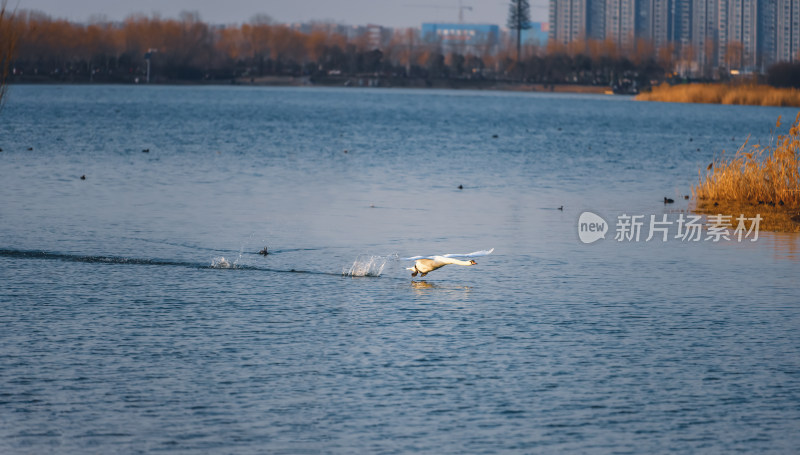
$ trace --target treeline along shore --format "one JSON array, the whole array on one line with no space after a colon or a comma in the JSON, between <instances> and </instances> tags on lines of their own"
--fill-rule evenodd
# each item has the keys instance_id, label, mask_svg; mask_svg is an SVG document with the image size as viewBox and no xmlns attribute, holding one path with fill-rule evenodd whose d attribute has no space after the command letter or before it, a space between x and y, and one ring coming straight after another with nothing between
<instances>
[{"instance_id":1,"label":"treeline along shore","mask_svg":"<svg viewBox=\"0 0 800 455\"><path fill-rule=\"evenodd\" d=\"M671 71L682 63L673 53L656 50L649 42L638 40L632 49L621 50L609 41L579 41L566 46L552 43L546 46L525 45L518 62L514 42L454 47L420 36L419 30L411 28L388 29L378 45L369 33L342 33L343 27L337 24L313 23L301 29L273 22L267 15L256 15L247 23L221 26L202 21L196 13L185 12L175 19L156 16L133 15L120 22L96 19L83 24L54 18L40 12L21 10L5 17L3 35L15 36L16 48L9 67L6 82L15 83L182 83L410 87L456 88L599 93L637 93L663 83L687 82ZM748 78L747 82L760 81L775 86L800 86L800 64L781 63L771 67L765 76ZM700 101L698 97L675 96L670 92L670 101ZM730 76L720 73L717 79L723 82L743 82L726 79ZM667 100L662 94L647 99Z\"/></svg>"},{"instance_id":2,"label":"treeline along shore","mask_svg":"<svg viewBox=\"0 0 800 455\"><path fill-rule=\"evenodd\" d=\"M456 48L421 37L418 29L394 29L377 44L369 34L345 36L337 24L317 23L301 30L282 24L276 24L267 16L256 16L247 23L221 26L203 22L196 13L183 13L176 19L136 15L119 22L101 20L79 23L53 18L42 13L22 10L15 13L10 25L19 39L10 75L10 82L84 82L129 83L147 81L159 83L201 82L284 83L341 83L376 85L492 87L498 84L531 84L554 90L553 85L577 85L616 88L623 91L663 81L676 61L667 55L657 56L648 43L639 42L634 49L624 52L609 42L587 41L564 46L525 46L518 62L514 42Z\"/></svg>"}]
</instances>

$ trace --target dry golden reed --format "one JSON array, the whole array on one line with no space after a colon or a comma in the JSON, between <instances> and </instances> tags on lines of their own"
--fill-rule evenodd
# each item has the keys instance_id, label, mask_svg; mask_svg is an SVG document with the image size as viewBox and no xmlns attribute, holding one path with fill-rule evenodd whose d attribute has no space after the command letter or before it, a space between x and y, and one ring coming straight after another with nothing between
<instances>
[{"instance_id":1,"label":"dry golden reed","mask_svg":"<svg viewBox=\"0 0 800 455\"><path fill-rule=\"evenodd\" d=\"M696 198L701 201L728 201L752 204L762 204L794 210L800 208L800 114L799 112L787 136L778 136L774 144L762 145L749 145L747 140L732 157L725 157L724 152L722 156L716 159L704 170L699 171L700 182L691 189ZM775 127L780 127L780 116Z\"/></svg>"},{"instance_id":2,"label":"dry golden reed","mask_svg":"<svg viewBox=\"0 0 800 455\"><path fill-rule=\"evenodd\" d=\"M665 84L653 88L651 92L639 94L635 100L669 102L692 103L728 104L768 106L800 107L800 90L789 88L777 88L765 85L741 85L719 84L698 83L692 84L673 85Z\"/></svg>"}]
</instances>

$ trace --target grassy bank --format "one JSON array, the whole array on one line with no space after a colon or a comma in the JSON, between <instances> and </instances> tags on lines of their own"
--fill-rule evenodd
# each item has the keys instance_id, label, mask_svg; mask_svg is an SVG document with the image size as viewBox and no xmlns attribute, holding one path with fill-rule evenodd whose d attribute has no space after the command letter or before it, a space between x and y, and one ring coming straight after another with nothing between
<instances>
[{"instance_id":1,"label":"grassy bank","mask_svg":"<svg viewBox=\"0 0 800 455\"><path fill-rule=\"evenodd\" d=\"M670 86L666 83L653 88L651 92L639 94L635 100L647 101L724 104L795 107L800 107L800 89L779 88L763 85L698 84L686 84Z\"/></svg>"},{"instance_id":2,"label":"grassy bank","mask_svg":"<svg viewBox=\"0 0 800 455\"><path fill-rule=\"evenodd\" d=\"M699 171L699 183L691 189L697 201L697 210L703 212L737 214L741 213L750 214L760 213L766 219L761 228L771 230L800 232L800 112L787 135L777 137L774 144L762 145L749 145L747 141L731 156L723 155L715 160L704 170ZM776 127L781 127L779 117Z\"/></svg>"}]
</instances>

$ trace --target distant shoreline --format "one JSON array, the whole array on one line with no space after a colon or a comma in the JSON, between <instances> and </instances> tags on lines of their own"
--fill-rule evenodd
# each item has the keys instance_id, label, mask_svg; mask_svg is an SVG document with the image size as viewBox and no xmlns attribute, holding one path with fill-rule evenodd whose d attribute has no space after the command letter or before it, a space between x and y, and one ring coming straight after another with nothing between
<instances>
[{"instance_id":1,"label":"distant shoreline","mask_svg":"<svg viewBox=\"0 0 800 455\"><path fill-rule=\"evenodd\" d=\"M479 79L435 79L413 78L392 78L363 76L314 78L310 77L280 76L242 77L225 80L155 80L148 85L171 86L242 86L265 87L340 87L437 89L515 91L522 92L592 94L612 94L611 88L606 86L581 85L577 84L535 84L510 81ZM80 85L147 85L146 83L129 81L84 81L57 79L46 77L24 77L12 80L10 85L53 85L57 84Z\"/></svg>"}]
</instances>

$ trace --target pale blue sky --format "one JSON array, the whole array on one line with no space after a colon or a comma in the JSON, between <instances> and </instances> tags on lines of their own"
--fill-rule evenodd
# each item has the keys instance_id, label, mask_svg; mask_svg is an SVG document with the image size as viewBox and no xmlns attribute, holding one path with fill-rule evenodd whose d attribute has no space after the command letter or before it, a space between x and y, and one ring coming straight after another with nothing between
<instances>
[{"instance_id":1,"label":"pale blue sky","mask_svg":"<svg viewBox=\"0 0 800 455\"><path fill-rule=\"evenodd\" d=\"M456 22L458 18L458 0L238 0L19 0L10 0L8 6L42 11L52 16L82 22L94 14L104 15L111 20L120 20L132 13L159 13L164 17L176 17L182 11L198 11L204 21L212 23L238 23L246 21L256 13L266 13L279 22L303 22L313 20L330 20L334 22L357 25L370 23L392 27L415 26L427 21ZM464 12L465 22L490 23L505 26L509 1L497 0L462 0L463 6L471 6L473 10ZM533 21L547 21L547 0L531 0Z\"/></svg>"}]
</instances>

